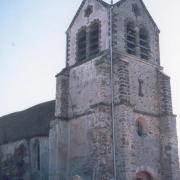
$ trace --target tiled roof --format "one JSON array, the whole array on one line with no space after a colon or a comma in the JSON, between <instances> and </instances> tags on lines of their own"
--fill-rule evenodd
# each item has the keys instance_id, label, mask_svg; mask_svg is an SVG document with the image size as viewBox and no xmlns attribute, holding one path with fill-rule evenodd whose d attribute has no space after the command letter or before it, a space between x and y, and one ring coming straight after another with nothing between
<instances>
[{"instance_id":1,"label":"tiled roof","mask_svg":"<svg viewBox=\"0 0 180 180\"><path fill-rule=\"evenodd\" d=\"M19 140L24 139L26 139L39 136L48 136L49 130L50 120L54 119L55 101L50 101L32 107L26 110L20 112L16 112L2 117L0 117L0 144L2 144Z\"/></svg>"}]
</instances>

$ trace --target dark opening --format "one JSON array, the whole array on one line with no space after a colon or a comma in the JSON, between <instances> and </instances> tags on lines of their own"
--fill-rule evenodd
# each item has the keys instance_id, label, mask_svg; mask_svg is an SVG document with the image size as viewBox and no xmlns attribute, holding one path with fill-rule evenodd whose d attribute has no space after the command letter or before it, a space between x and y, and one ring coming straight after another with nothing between
<instances>
[{"instance_id":1,"label":"dark opening","mask_svg":"<svg viewBox=\"0 0 180 180\"><path fill-rule=\"evenodd\" d=\"M94 23L96 24L91 25L90 29L89 40L89 55L90 57L93 56L97 55L99 52L99 23Z\"/></svg>"},{"instance_id":2,"label":"dark opening","mask_svg":"<svg viewBox=\"0 0 180 180\"><path fill-rule=\"evenodd\" d=\"M135 16L140 16L141 14L140 9L137 4L132 4L132 11L134 12Z\"/></svg>"},{"instance_id":3,"label":"dark opening","mask_svg":"<svg viewBox=\"0 0 180 180\"><path fill-rule=\"evenodd\" d=\"M127 53L134 55L136 55L136 34L134 26L132 23L128 23L127 28Z\"/></svg>"},{"instance_id":4,"label":"dark opening","mask_svg":"<svg viewBox=\"0 0 180 180\"><path fill-rule=\"evenodd\" d=\"M143 97L144 96L143 91L143 80L140 79L138 80L139 84L139 96Z\"/></svg>"},{"instance_id":5,"label":"dark opening","mask_svg":"<svg viewBox=\"0 0 180 180\"><path fill-rule=\"evenodd\" d=\"M36 140L34 145L35 151L36 160L36 164L37 170L40 170L40 144L38 140Z\"/></svg>"},{"instance_id":6,"label":"dark opening","mask_svg":"<svg viewBox=\"0 0 180 180\"><path fill-rule=\"evenodd\" d=\"M39 171L40 169L40 146L38 142L37 151L37 167Z\"/></svg>"},{"instance_id":7,"label":"dark opening","mask_svg":"<svg viewBox=\"0 0 180 180\"><path fill-rule=\"evenodd\" d=\"M85 10L85 15L84 13L85 17L89 17L93 11L93 6L88 6Z\"/></svg>"},{"instance_id":8,"label":"dark opening","mask_svg":"<svg viewBox=\"0 0 180 180\"><path fill-rule=\"evenodd\" d=\"M139 136L142 136L143 134L143 127L141 122L139 121L137 121L137 132Z\"/></svg>"},{"instance_id":9,"label":"dark opening","mask_svg":"<svg viewBox=\"0 0 180 180\"><path fill-rule=\"evenodd\" d=\"M149 51L150 53L149 43L148 34L146 30L144 29L140 29L139 36L140 43L139 41L140 45L140 55L142 59L144 59L148 60L149 58Z\"/></svg>"},{"instance_id":10,"label":"dark opening","mask_svg":"<svg viewBox=\"0 0 180 180\"><path fill-rule=\"evenodd\" d=\"M82 61L86 59L86 29L84 29L80 31L77 36L77 57L78 61Z\"/></svg>"},{"instance_id":11,"label":"dark opening","mask_svg":"<svg viewBox=\"0 0 180 180\"><path fill-rule=\"evenodd\" d=\"M149 173L145 172L139 172L138 174L137 172L136 179L137 180L152 180L153 179Z\"/></svg>"},{"instance_id":12,"label":"dark opening","mask_svg":"<svg viewBox=\"0 0 180 180\"><path fill-rule=\"evenodd\" d=\"M142 117L141 117L137 119L136 122L136 128L137 134L141 137L146 137L147 135L147 125L145 119Z\"/></svg>"}]
</instances>

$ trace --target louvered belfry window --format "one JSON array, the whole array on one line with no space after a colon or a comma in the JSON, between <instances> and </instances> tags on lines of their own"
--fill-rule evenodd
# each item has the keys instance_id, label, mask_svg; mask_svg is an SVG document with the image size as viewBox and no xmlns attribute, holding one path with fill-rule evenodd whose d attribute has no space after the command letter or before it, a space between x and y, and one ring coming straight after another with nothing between
<instances>
[{"instance_id":1,"label":"louvered belfry window","mask_svg":"<svg viewBox=\"0 0 180 180\"><path fill-rule=\"evenodd\" d=\"M99 33L100 35L99 30L99 23L95 23L90 26L89 37L89 56L91 57L97 55L99 52Z\"/></svg>"},{"instance_id":2,"label":"louvered belfry window","mask_svg":"<svg viewBox=\"0 0 180 180\"><path fill-rule=\"evenodd\" d=\"M129 54L136 55L136 33L133 23L128 23L127 26L127 53Z\"/></svg>"},{"instance_id":3,"label":"louvered belfry window","mask_svg":"<svg viewBox=\"0 0 180 180\"><path fill-rule=\"evenodd\" d=\"M78 32L77 39L77 57L78 61L82 61L86 59L86 56L87 52L86 54L87 45L86 41L87 41L86 29L85 28L83 29Z\"/></svg>"},{"instance_id":4,"label":"louvered belfry window","mask_svg":"<svg viewBox=\"0 0 180 180\"><path fill-rule=\"evenodd\" d=\"M144 59L148 60L149 58L149 50L150 52L149 45L149 40L147 31L143 28L141 28L139 32L139 37L140 51L140 55L142 59Z\"/></svg>"},{"instance_id":5,"label":"louvered belfry window","mask_svg":"<svg viewBox=\"0 0 180 180\"><path fill-rule=\"evenodd\" d=\"M86 27L82 27L77 34L77 38L76 43L77 43L76 48L77 62L81 62L86 60L91 59L99 55L100 49L100 42L101 26L100 21L96 20L92 22L90 26Z\"/></svg>"}]
</instances>

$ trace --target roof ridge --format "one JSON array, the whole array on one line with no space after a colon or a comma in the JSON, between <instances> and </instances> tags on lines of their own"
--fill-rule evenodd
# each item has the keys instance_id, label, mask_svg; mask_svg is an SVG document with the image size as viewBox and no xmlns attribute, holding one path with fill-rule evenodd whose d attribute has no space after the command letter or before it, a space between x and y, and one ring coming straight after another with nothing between
<instances>
[{"instance_id":1,"label":"roof ridge","mask_svg":"<svg viewBox=\"0 0 180 180\"><path fill-rule=\"evenodd\" d=\"M45 104L52 103L56 100L48 100L50 101L41 102L43 103L36 104L27 108L23 110L17 111L7 114L6 114L2 116L0 116L0 120L7 117L12 115L16 115L20 113L26 112L26 111L40 106Z\"/></svg>"},{"instance_id":2,"label":"roof ridge","mask_svg":"<svg viewBox=\"0 0 180 180\"><path fill-rule=\"evenodd\" d=\"M14 113L4 116L0 118L0 145L3 144L20 140L30 138L41 136L48 136L49 132L50 125L50 121L54 119L55 101L47 101L49 102L42 103L38 105L32 107L26 110Z\"/></svg>"}]
</instances>

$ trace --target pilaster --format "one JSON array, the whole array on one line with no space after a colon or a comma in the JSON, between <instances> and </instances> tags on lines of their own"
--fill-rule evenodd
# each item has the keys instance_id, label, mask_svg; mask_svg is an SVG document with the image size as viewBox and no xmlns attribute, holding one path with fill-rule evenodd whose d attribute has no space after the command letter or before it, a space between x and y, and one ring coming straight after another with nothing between
<instances>
[{"instance_id":1,"label":"pilaster","mask_svg":"<svg viewBox=\"0 0 180 180\"><path fill-rule=\"evenodd\" d=\"M160 72L158 73L159 87L159 91L160 95L159 99L160 105L160 115L161 113L160 120L160 130L161 150L161 161L162 179L165 180L178 180L179 178L179 168L178 147L177 133L176 124L176 118L172 111L171 89L170 84L170 78L164 74Z\"/></svg>"},{"instance_id":2,"label":"pilaster","mask_svg":"<svg viewBox=\"0 0 180 180\"><path fill-rule=\"evenodd\" d=\"M136 162L135 139L134 134L135 130L134 129L135 127L133 119L133 110L131 106L126 106L128 105L120 104L122 105L117 105L115 108L115 120L116 148L116 158L117 170L116 168L117 174L117 179L120 180L133 180L136 172Z\"/></svg>"}]
</instances>

